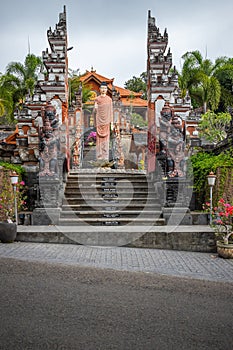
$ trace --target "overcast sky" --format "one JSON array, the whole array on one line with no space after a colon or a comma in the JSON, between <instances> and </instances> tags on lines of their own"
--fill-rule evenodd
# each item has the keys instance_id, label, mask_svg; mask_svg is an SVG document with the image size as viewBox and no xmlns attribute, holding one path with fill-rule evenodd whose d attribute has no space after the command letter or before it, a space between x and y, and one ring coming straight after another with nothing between
<instances>
[{"instance_id":1,"label":"overcast sky","mask_svg":"<svg viewBox=\"0 0 233 350\"><path fill-rule=\"evenodd\" d=\"M0 25L0 72L4 73L7 63L14 61L23 62L28 52L28 42L29 40L31 53L41 56L42 51L49 47L46 35L47 29L51 26L53 30L58 20L59 13L63 11L63 6L66 4L68 32L68 45L73 46L73 50L69 51L69 68L74 70L79 69L83 73L93 67L100 74L114 79L115 85L123 86L126 80L139 75L146 70L146 48L148 10L151 10L151 15L156 18L156 24L162 33L167 27L169 44L173 57L173 63L180 71L181 65L181 56L186 52L192 50L199 50L204 55L213 60L220 56L233 57L233 46L232 42L233 30L233 0L197 0L190 2L183 0L168 0L164 1L154 0L41 0L1 0Z\"/></svg>"}]
</instances>

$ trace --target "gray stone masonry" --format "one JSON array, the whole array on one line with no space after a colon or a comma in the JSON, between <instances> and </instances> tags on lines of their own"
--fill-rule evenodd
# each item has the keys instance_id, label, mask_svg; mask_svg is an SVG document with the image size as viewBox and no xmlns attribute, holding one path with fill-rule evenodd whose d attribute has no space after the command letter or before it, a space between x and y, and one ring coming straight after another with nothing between
<instances>
[{"instance_id":1,"label":"gray stone masonry","mask_svg":"<svg viewBox=\"0 0 233 350\"><path fill-rule=\"evenodd\" d=\"M174 250L179 250L201 252L216 252L215 232L208 226L201 226L197 225L189 226L127 226L94 226L89 225L71 226L23 226L18 226L17 240L23 242L58 243L81 244L95 246L125 246L141 248L169 249Z\"/></svg>"}]
</instances>

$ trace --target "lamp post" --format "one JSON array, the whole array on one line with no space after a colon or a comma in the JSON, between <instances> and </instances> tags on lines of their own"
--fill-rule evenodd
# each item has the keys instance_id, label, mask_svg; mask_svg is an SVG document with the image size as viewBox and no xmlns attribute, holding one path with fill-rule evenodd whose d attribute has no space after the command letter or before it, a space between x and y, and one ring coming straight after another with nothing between
<instances>
[{"instance_id":1,"label":"lamp post","mask_svg":"<svg viewBox=\"0 0 233 350\"><path fill-rule=\"evenodd\" d=\"M10 176L11 178L11 183L13 187L14 194L14 198L15 214L15 220L17 226L18 224L18 220L17 205L16 188L16 186L18 182L18 177L19 177L17 173L14 170Z\"/></svg>"},{"instance_id":2,"label":"lamp post","mask_svg":"<svg viewBox=\"0 0 233 350\"><path fill-rule=\"evenodd\" d=\"M207 177L208 180L208 184L210 188L210 226L212 223L212 203L213 201L212 196L213 186L215 185L216 175L211 171Z\"/></svg>"}]
</instances>

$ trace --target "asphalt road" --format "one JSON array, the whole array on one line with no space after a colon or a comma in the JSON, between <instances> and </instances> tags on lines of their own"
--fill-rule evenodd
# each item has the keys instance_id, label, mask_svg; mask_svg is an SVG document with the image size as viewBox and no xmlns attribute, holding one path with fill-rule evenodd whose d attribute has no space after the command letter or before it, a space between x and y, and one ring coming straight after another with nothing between
<instances>
[{"instance_id":1,"label":"asphalt road","mask_svg":"<svg viewBox=\"0 0 233 350\"><path fill-rule=\"evenodd\" d=\"M233 350L233 336L232 283L203 281L164 276L140 272L126 272L64 265L60 264L22 261L8 258L1 258L0 266L0 349L8 350L49 349L101 350L116 349L123 350L132 349L149 350L153 349L160 350L199 350L203 349L220 350Z\"/></svg>"}]
</instances>

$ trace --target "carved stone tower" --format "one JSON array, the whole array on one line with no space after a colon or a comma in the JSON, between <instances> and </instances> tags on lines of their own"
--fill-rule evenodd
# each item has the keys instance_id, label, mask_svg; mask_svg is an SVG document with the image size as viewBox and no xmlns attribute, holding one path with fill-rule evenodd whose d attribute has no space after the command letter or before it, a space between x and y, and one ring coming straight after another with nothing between
<instances>
[{"instance_id":1,"label":"carved stone tower","mask_svg":"<svg viewBox=\"0 0 233 350\"><path fill-rule=\"evenodd\" d=\"M22 164L25 168L29 178L30 188L29 187L30 197L34 197L34 201L33 222L35 224L48 224L55 221L47 216L50 207L53 212L59 211L60 194L62 190L63 183L64 171L68 171L69 165L69 136L68 113L68 73L66 9L64 5L63 12L59 14L59 19L53 31L50 27L47 32L47 36L50 50L48 48L42 52L43 66L39 74L35 90L33 96L27 96L23 110L18 112L18 120L16 138L16 148L14 152L15 157L14 162ZM51 215L55 217L59 215L56 213Z\"/></svg>"},{"instance_id":2,"label":"carved stone tower","mask_svg":"<svg viewBox=\"0 0 233 350\"><path fill-rule=\"evenodd\" d=\"M147 59L148 93L148 123L149 127L148 134L148 172L154 177L158 187L161 186L163 195L164 217L169 218L174 214L174 206L178 208L179 213L185 216L187 208L189 197L187 193L188 183L186 179L185 168L185 121L191 110L191 102L189 94L182 98L178 83L178 74L175 67L172 69L172 54L170 48L167 51L168 39L168 34L166 28L162 36L149 10L148 17ZM173 223L180 220L175 213L175 217Z\"/></svg>"}]
</instances>

